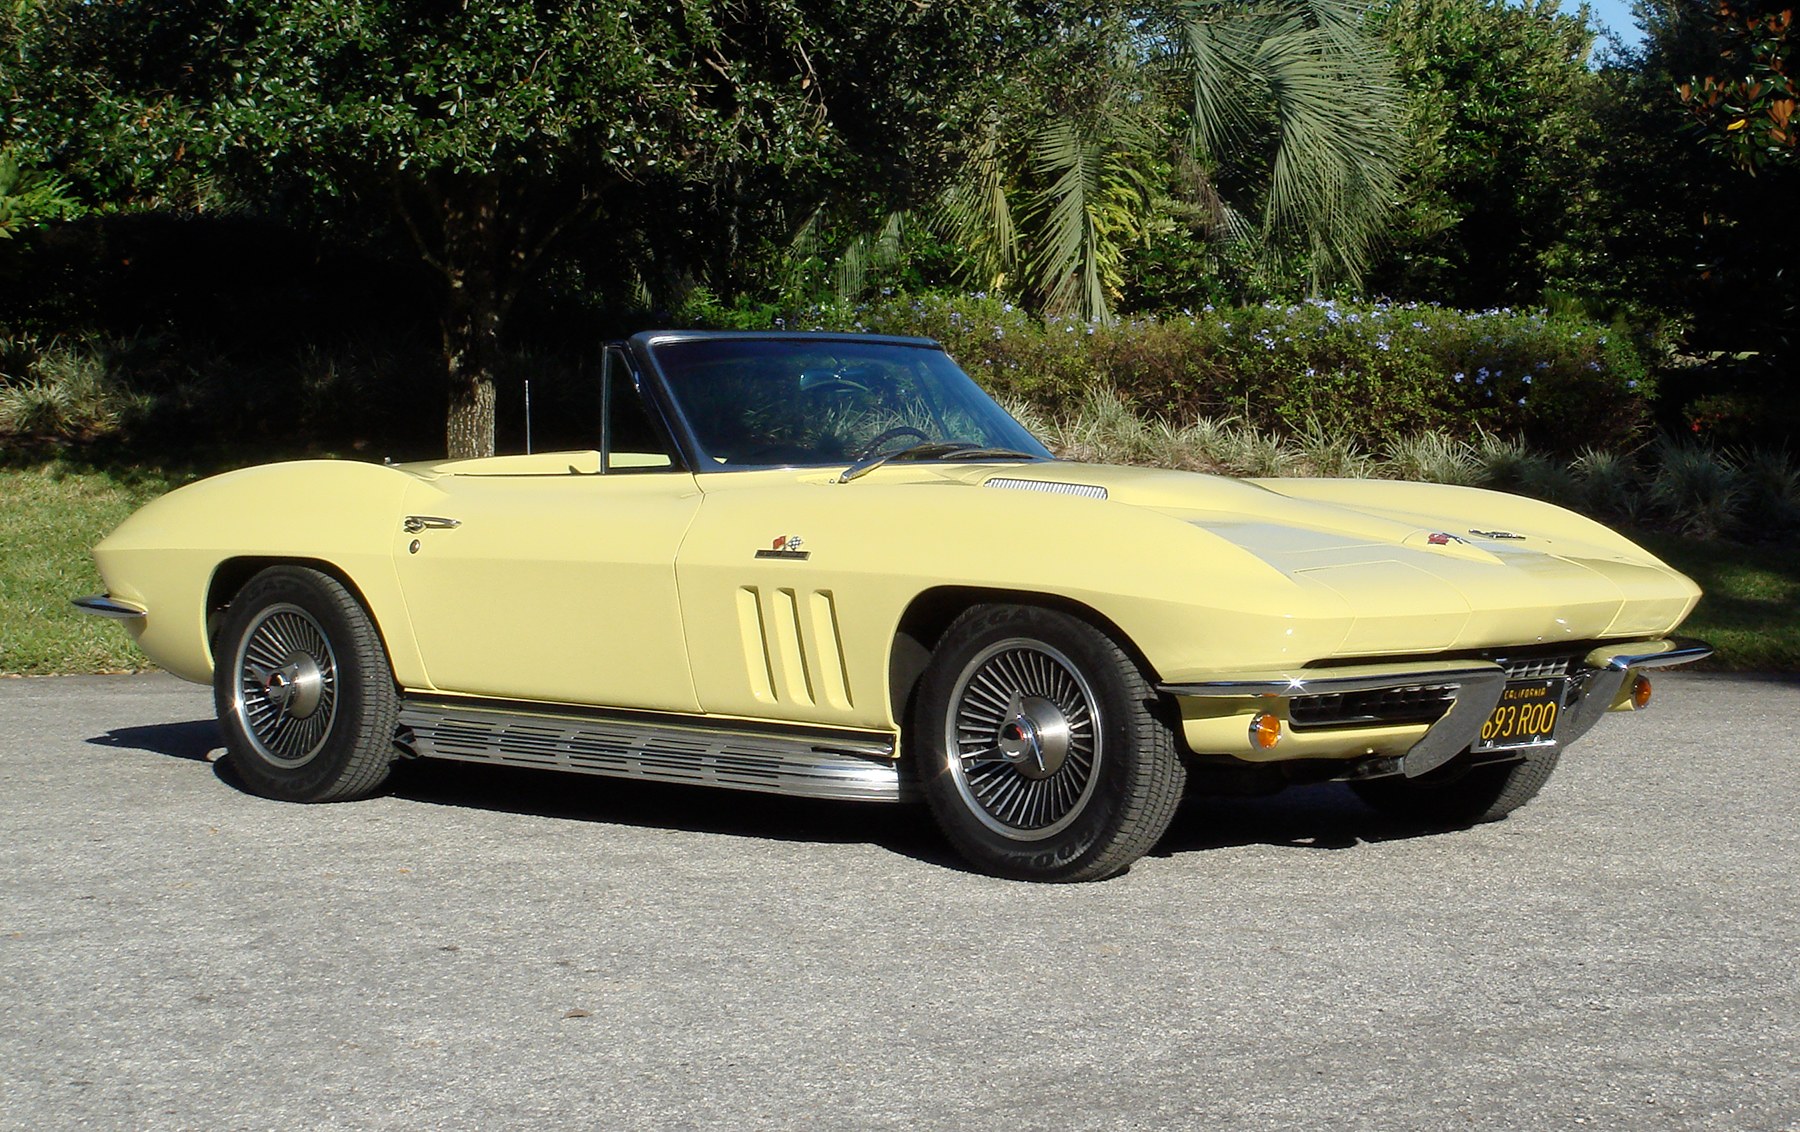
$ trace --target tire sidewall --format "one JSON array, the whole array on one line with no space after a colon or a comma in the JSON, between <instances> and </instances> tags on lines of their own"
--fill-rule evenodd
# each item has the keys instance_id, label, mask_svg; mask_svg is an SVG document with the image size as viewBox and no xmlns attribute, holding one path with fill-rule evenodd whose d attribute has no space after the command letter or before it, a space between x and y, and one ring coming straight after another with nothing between
<instances>
[{"instance_id":1,"label":"tire sidewall","mask_svg":"<svg viewBox=\"0 0 1800 1132\"><path fill-rule=\"evenodd\" d=\"M1058 611L1028 606L1000 606L976 610L954 623L943 637L921 683L910 730L913 757L927 801L947 837L964 856L998 875L1054 881L1077 874L1091 861L1106 852L1119 831L1136 776L1137 751L1132 723L1138 710L1108 640L1085 622ZM1037 641L1057 649L1082 671L1094 694L1100 714L1098 782L1069 826L1041 840L1014 840L989 828L972 812L951 771L945 733L954 688L967 663L988 646L1013 637Z\"/></svg>"},{"instance_id":2,"label":"tire sidewall","mask_svg":"<svg viewBox=\"0 0 1800 1132\"><path fill-rule=\"evenodd\" d=\"M372 709L371 690L392 687L384 656L369 657L360 645L373 632L366 616L341 584L319 571L298 567L274 567L254 577L233 600L222 623L215 653L214 691L215 707L233 770L251 790L262 795L288 801L326 800L338 791L360 757ZM332 647L336 668L336 707L331 729L317 755L300 766L286 766L267 760L247 737L235 707L238 656L246 632L261 611L276 604L292 604L316 620Z\"/></svg>"}]
</instances>

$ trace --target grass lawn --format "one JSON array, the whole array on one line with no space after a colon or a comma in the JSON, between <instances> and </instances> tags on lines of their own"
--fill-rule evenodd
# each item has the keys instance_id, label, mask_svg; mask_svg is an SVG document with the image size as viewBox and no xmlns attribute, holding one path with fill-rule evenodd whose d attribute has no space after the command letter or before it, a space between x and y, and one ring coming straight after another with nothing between
<instances>
[{"instance_id":1,"label":"grass lawn","mask_svg":"<svg viewBox=\"0 0 1800 1132\"><path fill-rule=\"evenodd\" d=\"M0 674L86 673L135 670L151 667L118 624L77 611L69 602L74 598L103 589L88 550L140 504L175 486L160 472L123 475L51 465L25 470L0 467Z\"/></svg>"},{"instance_id":2,"label":"grass lawn","mask_svg":"<svg viewBox=\"0 0 1800 1132\"><path fill-rule=\"evenodd\" d=\"M149 666L117 623L77 612L69 599L102 589L88 549L138 506L189 477L152 470L122 474L52 465L26 469L0 468L0 675L82 673L138 670ZM1708 667L1738 670L1800 672L1800 552L1792 547L1759 547L1641 533L1634 536L1655 553L1696 580L1707 593L1681 632L1709 641L1719 651Z\"/></svg>"},{"instance_id":3,"label":"grass lawn","mask_svg":"<svg viewBox=\"0 0 1800 1132\"><path fill-rule=\"evenodd\" d=\"M1679 633L1707 641L1718 651L1704 667L1745 671L1800 672L1800 548L1793 546L1748 546L1719 540L1707 541L1638 532L1632 537L1672 566L1696 580L1705 594Z\"/></svg>"}]
</instances>

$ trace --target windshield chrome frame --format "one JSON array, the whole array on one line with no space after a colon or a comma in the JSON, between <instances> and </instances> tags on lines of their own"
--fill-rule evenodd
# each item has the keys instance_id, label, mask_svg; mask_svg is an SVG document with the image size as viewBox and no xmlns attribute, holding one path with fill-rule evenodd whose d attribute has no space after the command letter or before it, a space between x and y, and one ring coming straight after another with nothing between
<instances>
[{"instance_id":1,"label":"windshield chrome frame","mask_svg":"<svg viewBox=\"0 0 1800 1132\"><path fill-rule=\"evenodd\" d=\"M705 450L659 362L655 348L668 343L701 340L782 341L801 343L841 342L856 345L886 345L928 350L948 356L940 342L930 338L826 331L755 331L663 330L636 333L626 343L641 379L639 388L649 402L653 400L663 423L668 426L685 467L696 475L756 471L783 468L839 468L847 461L833 460L802 464L787 463L718 465L704 456ZM1005 462L1014 463L1055 458L1045 447L1046 456L1027 456ZM961 371L985 398L994 399L965 372ZM1038 440L1020 425L1028 438ZM1003 406L994 406L1009 418Z\"/></svg>"}]
</instances>

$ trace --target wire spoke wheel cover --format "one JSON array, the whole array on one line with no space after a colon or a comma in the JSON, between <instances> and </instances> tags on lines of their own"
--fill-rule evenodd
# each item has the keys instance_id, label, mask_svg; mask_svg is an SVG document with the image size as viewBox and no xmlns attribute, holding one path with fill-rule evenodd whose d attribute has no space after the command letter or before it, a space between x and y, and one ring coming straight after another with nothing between
<instances>
[{"instance_id":1,"label":"wire spoke wheel cover","mask_svg":"<svg viewBox=\"0 0 1800 1132\"><path fill-rule=\"evenodd\" d=\"M301 767L317 756L331 732L337 710L337 657L324 630L313 616L295 604L283 603L260 609L240 641L234 664L238 679L232 708L247 740L258 755L284 767Z\"/></svg>"},{"instance_id":2,"label":"wire spoke wheel cover","mask_svg":"<svg viewBox=\"0 0 1800 1132\"><path fill-rule=\"evenodd\" d=\"M1068 827L1094 793L1103 751L1096 694L1072 660L1053 647L1026 638L1012 638L987 646L965 665L954 686L944 740L951 778L973 815L1001 836L1027 841L1048 838Z\"/></svg>"},{"instance_id":3,"label":"wire spoke wheel cover","mask_svg":"<svg viewBox=\"0 0 1800 1132\"><path fill-rule=\"evenodd\" d=\"M1185 768L1152 684L1115 637L1092 622L1068 612L1033 605L1000 603L971 606L939 634L918 685L905 738L928 804L946 838L974 866L997 876L1060 882L1098 880L1121 873L1153 846L1168 826L1185 787Z\"/></svg>"},{"instance_id":4,"label":"wire spoke wheel cover","mask_svg":"<svg viewBox=\"0 0 1800 1132\"><path fill-rule=\"evenodd\" d=\"M231 766L248 790L271 798L305 802L339 801L368 795L386 779L393 760L399 698L381 636L369 612L340 579L301 564L268 567L248 580L226 609L217 633L214 698Z\"/></svg>"}]
</instances>

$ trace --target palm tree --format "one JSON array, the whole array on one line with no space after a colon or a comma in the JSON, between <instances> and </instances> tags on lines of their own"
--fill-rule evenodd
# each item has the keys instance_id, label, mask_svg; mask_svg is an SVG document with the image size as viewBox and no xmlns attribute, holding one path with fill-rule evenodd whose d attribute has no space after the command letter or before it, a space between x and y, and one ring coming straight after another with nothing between
<instances>
[{"instance_id":1,"label":"palm tree","mask_svg":"<svg viewBox=\"0 0 1800 1132\"><path fill-rule=\"evenodd\" d=\"M1107 320L1118 297L1125 253L1154 223L1158 192L1180 167L1195 172L1183 191L1208 205L1210 241L1247 246L1271 269L1300 276L1311 292L1359 279L1396 198L1402 157L1398 128L1401 100L1380 42L1364 31L1365 9L1354 0L1168 0L1151 8L1080 22L1047 42L1051 58L1030 69L1036 80L991 107L934 210L932 222L962 249L970 281L1032 299L1044 312Z\"/></svg>"}]
</instances>

